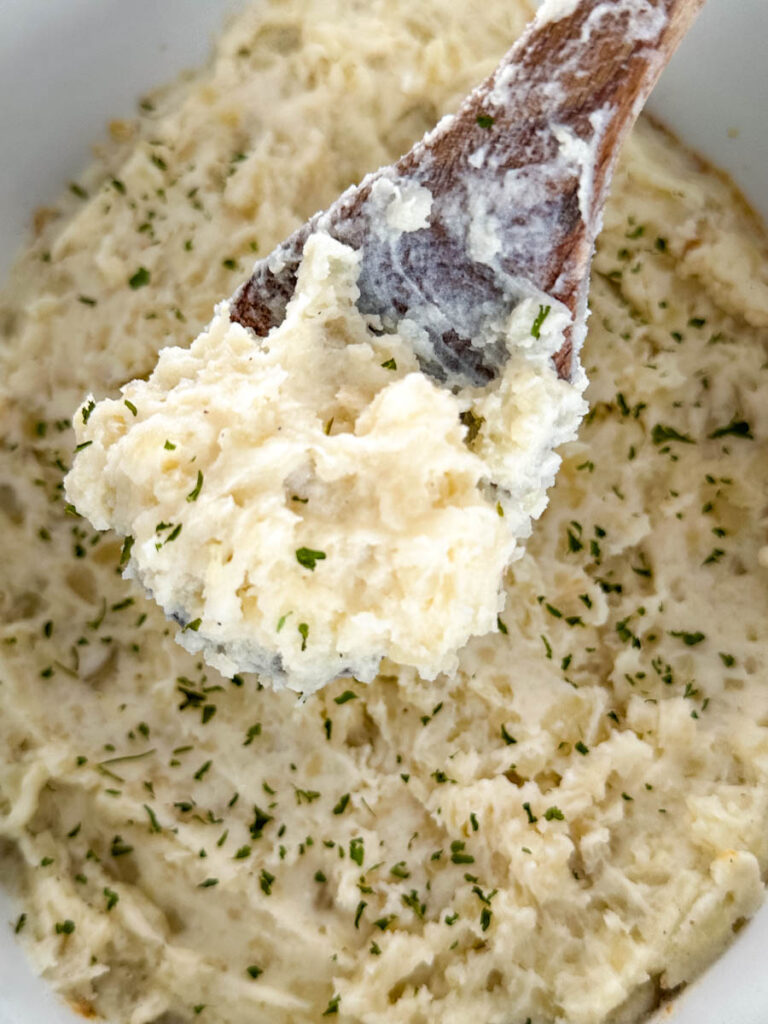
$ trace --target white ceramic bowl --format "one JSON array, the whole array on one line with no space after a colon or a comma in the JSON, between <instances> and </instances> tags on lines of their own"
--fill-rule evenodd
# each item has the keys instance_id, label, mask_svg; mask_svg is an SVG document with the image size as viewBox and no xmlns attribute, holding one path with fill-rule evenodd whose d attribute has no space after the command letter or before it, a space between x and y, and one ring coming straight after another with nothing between
<instances>
[{"instance_id":1,"label":"white ceramic bowl","mask_svg":"<svg viewBox=\"0 0 768 1024\"><path fill-rule=\"evenodd\" d=\"M111 117L131 114L138 94L204 59L211 37L227 12L239 6L237 0L13 0L0 0L0 275L4 274L21 241L33 209L51 199L88 161L88 147ZM768 2L764 0L711 0L654 93L650 108L689 143L733 175L755 207L768 219L768 75L765 70L764 42L768 35ZM676 1024L765 1024L768 1020L768 976L763 955L768 941L768 906L740 934L724 957L655 1019ZM16 916L6 894L0 889L0 1024L72 1024L77 1020L31 972L5 924Z\"/></svg>"}]
</instances>

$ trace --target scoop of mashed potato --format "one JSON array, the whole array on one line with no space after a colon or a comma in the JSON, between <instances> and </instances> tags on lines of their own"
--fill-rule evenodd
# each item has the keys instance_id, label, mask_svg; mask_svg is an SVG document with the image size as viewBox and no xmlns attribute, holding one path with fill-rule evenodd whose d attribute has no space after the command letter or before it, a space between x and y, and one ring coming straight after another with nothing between
<instances>
[{"instance_id":1,"label":"scoop of mashed potato","mask_svg":"<svg viewBox=\"0 0 768 1024\"><path fill-rule=\"evenodd\" d=\"M448 391L421 372L408 342L357 311L359 255L326 234L317 232L306 243L298 284L284 321L263 340L230 319L226 301L190 348L164 348L151 378L124 386L121 397L95 404L91 395L74 418L79 450L66 484L69 499L99 529L114 528L125 537L125 575L137 578L181 628L176 639L224 673L256 670L305 693L344 673L370 682L383 655L430 678L456 667L456 652L471 636L495 630L504 604L502 574L544 506L560 460L553 448L573 437L584 410L582 373L572 383L559 379L551 359L571 319L566 309L546 296L521 302L505 327L510 360L501 378L488 387Z\"/></svg>"}]
</instances>

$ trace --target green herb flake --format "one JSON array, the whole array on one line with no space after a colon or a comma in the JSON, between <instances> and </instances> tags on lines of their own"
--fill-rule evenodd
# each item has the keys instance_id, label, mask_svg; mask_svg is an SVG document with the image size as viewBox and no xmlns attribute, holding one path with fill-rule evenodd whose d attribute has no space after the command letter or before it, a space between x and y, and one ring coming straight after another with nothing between
<instances>
[{"instance_id":1,"label":"green herb flake","mask_svg":"<svg viewBox=\"0 0 768 1024\"><path fill-rule=\"evenodd\" d=\"M325 560L326 556L325 552L311 549L306 547L301 547L295 552L298 563L309 570L314 572L317 561Z\"/></svg>"},{"instance_id":2,"label":"green herb flake","mask_svg":"<svg viewBox=\"0 0 768 1024\"><path fill-rule=\"evenodd\" d=\"M333 815L340 815L344 813L350 801L350 794L345 792L341 797L333 809Z\"/></svg>"},{"instance_id":3,"label":"green herb flake","mask_svg":"<svg viewBox=\"0 0 768 1024\"><path fill-rule=\"evenodd\" d=\"M522 806L526 813L528 820L529 824L535 824L539 819L532 813L530 802L524 802Z\"/></svg>"},{"instance_id":4,"label":"green herb flake","mask_svg":"<svg viewBox=\"0 0 768 1024\"><path fill-rule=\"evenodd\" d=\"M262 729L261 723L255 723L248 728L244 742L243 741L243 746L250 746L255 738L261 735Z\"/></svg>"},{"instance_id":5,"label":"green herb flake","mask_svg":"<svg viewBox=\"0 0 768 1024\"><path fill-rule=\"evenodd\" d=\"M310 804L321 797L320 791L308 790L295 787L294 786L297 806L305 803Z\"/></svg>"},{"instance_id":6,"label":"green herb flake","mask_svg":"<svg viewBox=\"0 0 768 1024\"><path fill-rule=\"evenodd\" d=\"M651 436L653 444L657 445L661 445L671 441L690 444L696 443L693 439L687 435L681 433L674 428L663 424L656 424L652 430Z\"/></svg>"},{"instance_id":7,"label":"green herb flake","mask_svg":"<svg viewBox=\"0 0 768 1024\"><path fill-rule=\"evenodd\" d=\"M630 642L633 648L639 649L641 646L641 641L627 625L629 619L624 619L616 624L616 631L622 641L626 643Z\"/></svg>"},{"instance_id":8,"label":"green herb flake","mask_svg":"<svg viewBox=\"0 0 768 1024\"><path fill-rule=\"evenodd\" d=\"M717 563L726 553L724 549L714 548L701 564L705 565Z\"/></svg>"},{"instance_id":9,"label":"green herb flake","mask_svg":"<svg viewBox=\"0 0 768 1024\"><path fill-rule=\"evenodd\" d=\"M254 805L254 819L249 828L250 833L253 840L258 840L262 837L264 828L273 820L273 816L262 810L256 805Z\"/></svg>"},{"instance_id":10,"label":"green herb flake","mask_svg":"<svg viewBox=\"0 0 768 1024\"><path fill-rule=\"evenodd\" d=\"M154 810L148 805L144 803L143 807L148 816L150 824L149 825L149 832L156 833L162 832L162 827L159 823Z\"/></svg>"},{"instance_id":11,"label":"green herb flake","mask_svg":"<svg viewBox=\"0 0 768 1024\"><path fill-rule=\"evenodd\" d=\"M70 919L67 919L62 922L57 922L55 925L55 934L71 935L74 932L76 927L74 922Z\"/></svg>"},{"instance_id":12,"label":"green herb flake","mask_svg":"<svg viewBox=\"0 0 768 1024\"><path fill-rule=\"evenodd\" d=\"M707 436L711 439L715 439L727 436L732 436L747 439L754 439L749 422L744 420L734 420L728 424L717 429Z\"/></svg>"},{"instance_id":13,"label":"green herb flake","mask_svg":"<svg viewBox=\"0 0 768 1024\"><path fill-rule=\"evenodd\" d=\"M423 920L426 910L426 904L420 900L417 890L413 889L407 894L401 894L401 901L404 906L412 910L416 917Z\"/></svg>"},{"instance_id":14,"label":"green herb flake","mask_svg":"<svg viewBox=\"0 0 768 1024\"><path fill-rule=\"evenodd\" d=\"M356 910L354 921L354 925L355 929L359 929L359 923L363 913L368 904L364 901L361 900L358 904Z\"/></svg>"},{"instance_id":15,"label":"green herb flake","mask_svg":"<svg viewBox=\"0 0 768 1024\"><path fill-rule=\"evenodd\" d=\"M355 692L350 690L346 690L340 695L334 698L334 702L338 705L342 705L357 698L358 696Z\"/></svg>"},{"instance_id":16,"label":"green herb flake","mask_svg":"<svg viewBox=\"0 0 768 1024\"><path fill-rule=\"evenodd\" d=\"M681 639L686 646L694 646L702 642L706 639L706 635L698 631L694 632L680 631L670 631L669 635L673 637Z\"/></svg>"},{"instance_id":17,"label":"green herb flake","mask_svg":"<svg viewBox=\"0 0 768 1024\"><path fill-rule=\"evenodd\" d=\"M476 124L481 128L485 130L490 130L495 125L495 119L493 116L482 113L476 116Z\"/></svg>"},{"instance_id":18,"label":"green herb flake","mask_svg":"<svg viewBox=\"0 0 768 1024\"><path fill-rule=\"evenodd\" d=\"M119 901L119 894L107 886L103 890L103 894L105 898L106 902L105 908L106 912L110 912L115 907Z\"/></svg>"},{"instance_id":19,"label":"green herb flake","mask_svg":"<svg viewBox=\"0 0 768 1024\"><path fill-rule=\"evenodd\" d=\"M451 862L458 865L471 864L475 861L474 856L464 852L466 844L463 840L453 840L450 845L451 853Z\"/></svg>"},{"instance_id":20,"label":"green herb flake","mask_svg":"<svg viewBox=\"0 0 768 1024\"><path fill-rule=\"evenodd\" d=\"M546 821L559 820L564 820L565 816L563 812L556 806L550 806L545 812L544 817Z\"/></svg>"},{"instance_id":21,"label":"green herb flake","mask_svg":"<svg viewBox=\"0 0 768 1024\"><path fill-rule=\"evenodd\" d=\"M272 890L272 886L275 880L275 876L265 869L262 869L259 880L261 889L267 896L271 895Z\"/></svg>"},{"instance_id":22,"label":"green herb flake","mask_svg":"<svg viewBox=\"0 0 768 1024\"><path fill-rule=\"evenodd\" d=\"M134 538L131 536L127 536L124 540L119 561L119 567L126 565L129 560L132 548L134 544Z\"/></svg>"},{"instance_id":23,"label":"green herb flake","mask_svg":"<svg viewBox=\"0 0 768 1024\"><path fill-rule=\"evenodd\" d=\"M577 553L583 549L584 545L578 535L569 527L567 531L568 549L570 553Z\"/></svg>"},{"instance_id":24,"label":"green herb flake","mask_svg":"<svg viewBox=\"0 0 768 1024\"><path fill-rule=\"evenodd\" d=\"M328 1005L321 1016L325 1017L330 1016L337 1015L341 1001L341 995L335 994L329 1001Z\"/></svg>"},{"instance_id":25,"label":"green herb flake","mask_svg":"<svg viewBox=\"0 0 768 1024\"><path fill-rule=\"evenodd\" d=\"M149 284L151 279L150 273L145 267L140 266L128 280L128 283L131 289L136 290Z\"/></svg>"},{"instance_id":26,"label":"green herb flake","mask_svg":"<svg viewBox=\"0 0 768 1024\"><path fill-rule=\"evenodd\" d=\"M306 650L308 637L309 633L309 625L306 623L299 623L297 628L299 633L302 638L301 649L302 652Z\"/></svg>"},{"instance_id":27,"label":"green herb flake","mask_svg":"<svg viewBox=\"0 0 768 1024\"><path fill-rule=\"evenodd\" d=\"M133 848L130 844L125 843L120 835L115 835L110 845L110 855L115 858L127 855L133 852Z\"/></svg>"},{"instance_id":28,"label":"green herb flake","mask_svg":"<svg viewBox=\"0 0 768 1024\"><path fill-rule=\"evenodd\" d=\"M507 730L503 723L501 726L501 736L504 741L506 745L512 745L517 743L517 741Z\"/></svg>"},{"instance_id":29,"label":"green herb flake","mask_svg":"<svg viewBox=\"0 0 768 1024\"><path fill-rule=\"evenodd\" d=\"M135 418L138 414L137 408L130 400L124 399L124 404Z\"/></svg>"},{"instance_id":30,"label":"green herb flake","mask_svg":"<svg viewBox=\"0 0 768 1024\"><path fill-rule=\"evenodd\" d=\"M530 333L534 339L539 340L542 325L551 311L551 305L539 305L538 313L532 324Z\"/></svg>"},{"instance_id":31,"label":"green herb flake","mask_svg":"<svg viewBox=\"0 0 768 1024\"><path fill-rule=\"evenodd\" d=\"M394 371L397 370L397 366L395 358L391 358L380 364L382 368Z\"/></svg>"},{"instance_id":32,"label":"green herb flake","mask_svg":"<svg viewBox=\"0 0 768 1024\"><path fill-rule=\"evenodd\" d=\"M198 470L196 482L195 486L191 492L186 497L186 502L196 502L202 489L204 479L202 471Z\"/></svg>"},{"instance_id":33,"label":"green herb flake","mask_svg":"<svg viewBox=\"0 0 768 1024\"><path fill-rule=\"evenodd\" d=\"M508 629L506 625L498 615L497 617L497 626L500 633L507 635L508 633Z\"/></svg>"},{"instance_id":34,"label":"green herb flake","mask_svg":"<svg viewBox=\"0 0 768 1024\"><path fill-rule=\"evenodd\" d=\"M484 418L479 416L471 409L461 412L459 417L461 424L467 428L467 432L464 438L465 444L471 445L480 433L484 422Z\"/></svg>"},{"instance_id":35,"label":"green herb flake","mask_svg":"<svg viewBox=\"0 0 768 1024\"><path fill-rule=\"evenodd\" d=\"M589 753L589 749L582 741L578 741L575 745L576 751L583 756L585 756Z\"/></svg>"},{"instance_id":36,"label":"green herb flake","mask_svg":"<svg viewBox=\"0 0 768 1024\"><path fill-rule=\"evenodd\" d=\"M255 980L259 978L263 973L263 969L257 965L251 965L246 968L246 972L251 979Z\"/></svg>"},{"instance_id":37,"label":"green herb flake","mask_svg":"<svg viewBox=\"0 0 768 1024\"><path fill-rule=\"evenodd\" d=\"M349 856L358 866L362 866L364 859L364 841L362 837L356 837L350 840L349 849Z\"/></svg>"}]
</instances>

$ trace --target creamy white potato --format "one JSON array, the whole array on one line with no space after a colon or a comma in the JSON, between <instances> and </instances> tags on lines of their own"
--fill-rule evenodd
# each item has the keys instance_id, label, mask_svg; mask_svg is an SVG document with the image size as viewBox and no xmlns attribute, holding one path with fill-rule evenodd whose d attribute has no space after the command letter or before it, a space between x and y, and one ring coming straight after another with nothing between
<instances>
[{"instance_id":1,"label":"creamy white potato","mask_svg":"<svg viewBox=\"0 0 768 1024\"><path fill-rule=\"evenodd\" d=\"M119 397L95 404L91 395L74 417L78 456L64 486L71 501L98 529L114 528L126 537L126 576L135 577L181 627L176 639L225 674L260 670L273 683L309 693L341 674L371 681L384 655L431 678L457 667L457 651L471 636L495 630L504 601L499 591L504 570L543 509L560 460L553 448L573 438L587 405L581 397L586 380L577 363L573 383L560 380L550 357L562 346L571 315L546 295L522 301L510 316L505 335L510 360L490 386L452 391L422 373L409 342L400 332L386 333L357 311L359 254L320 232L307 241L296 288L284 321L263 341L230 319L227 302L190 348L165 348L149 380L130 382Z\"/></svg>"},{"instance_id":2,"label":"creamy white potato","mask_svg":"<svg viewBox=\"0 0 768 1024\"><path fill-rule=\"evenodd\" d=\"M255 243L263 253L365 171L391 160L489 70L524 22L523 7L506 2L288 2L252 6L224 35L209 69L157 98L135 124L114 126L118 137L59 205L19 262L0 304L0 877L19 897L14 927L42 976L79 1010L121 1023L299 1024L327 1017L351 1024L635 1021L663 993L695 977L761 902L768 859L768 609L765 496L768 491L768 290L764 237L728 185L647 122L639 126L624 153L596 255L585 361L590 409L577 441L567 445L548 507L507 576L503 630L469 642L455 671L429 682L388 662L368 686L344 679L303 701L250 675L224 677L174 643L174 629L136 582L121 578L121 541L66 513L62 482L76 444L68 420L85 393L118 400L120 385L150 373L162 346L183 346L207 324L212 306L245 276Z\"/></svg>"}]
</instances>

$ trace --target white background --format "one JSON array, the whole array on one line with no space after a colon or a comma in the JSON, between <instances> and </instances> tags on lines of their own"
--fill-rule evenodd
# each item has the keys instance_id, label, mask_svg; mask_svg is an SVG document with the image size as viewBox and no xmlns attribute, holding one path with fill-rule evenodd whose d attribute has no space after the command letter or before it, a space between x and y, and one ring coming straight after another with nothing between
<instances>
[{"instance_id":1,"label":"white background","mask_svg":"<svg viewBox=\"0 0 768 1024\"><path fill-rule=\"evenodd\" d=\"M239 7L239 0L0 0L0 277L21 243L33 208L50 201L89 161L89 145L103 135L108 118L131 115L137 95L205 59L212 35L227 12ZM764 49L768 38L768 2L764 0L708 0L706 8L655 92L650 108L680 133L685 140L732 173L755 206L768 218L768 74ZM741 932L730 951L672 1007L667 1007L659 1019L672 1024L766 1024L768 1020L768 908ZM6 926L17 914L0 887L0 1024L69 1024L76 1021L32 975Z\"/></svg>"}]
</instances>

